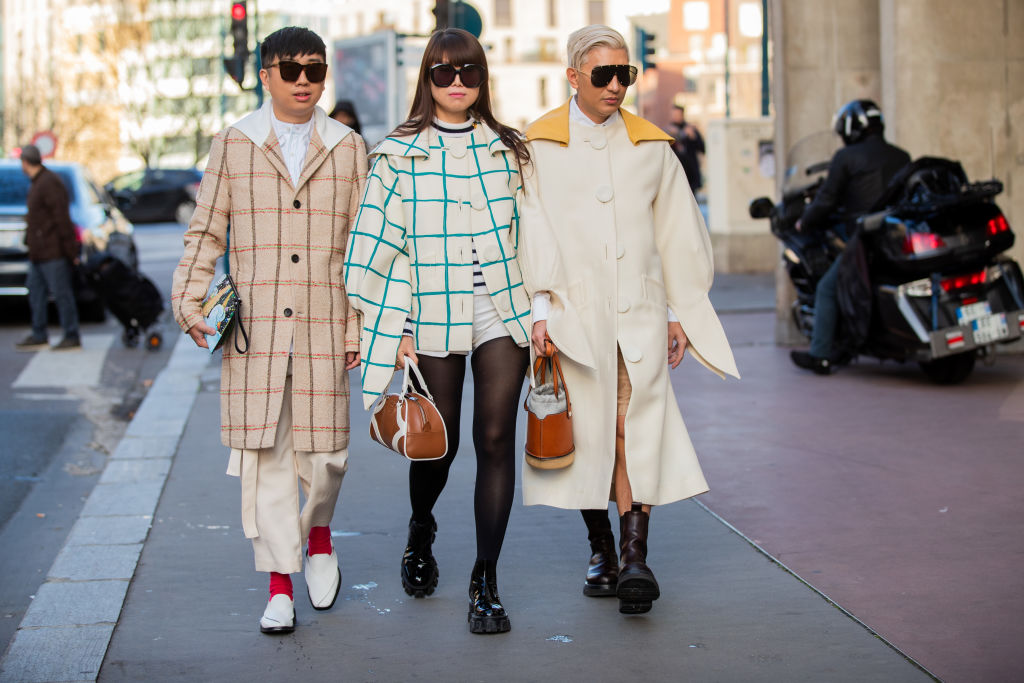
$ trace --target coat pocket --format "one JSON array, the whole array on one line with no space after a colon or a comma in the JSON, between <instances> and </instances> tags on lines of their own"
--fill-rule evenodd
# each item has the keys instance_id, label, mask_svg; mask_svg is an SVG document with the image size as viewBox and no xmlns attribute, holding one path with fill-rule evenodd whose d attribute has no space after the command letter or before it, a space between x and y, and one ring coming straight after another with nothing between
<instances>
[{"instance_id":1,"label":"coat pocket","mask_svg":"<svg viewBox=\"0 0 1024 683\"><path fill-rule=\"evenodd\" d=\"M586 301L586 289L582 281L577 280L569 284L568 289L568 296L569 300L575 307L579 308L585 305Z\"/></svg>"},{"instance_id":2,"label":"coat pocket","mask_svg":"<svg viewBox=\"0 0 1024 683\"><path fill-rule=\"evenodd\" d=\"M642 296L647 300L657 304L663 304L666 300L665 287L663 283L644 273L641 277Z\"/></svg>"}]
</instances>

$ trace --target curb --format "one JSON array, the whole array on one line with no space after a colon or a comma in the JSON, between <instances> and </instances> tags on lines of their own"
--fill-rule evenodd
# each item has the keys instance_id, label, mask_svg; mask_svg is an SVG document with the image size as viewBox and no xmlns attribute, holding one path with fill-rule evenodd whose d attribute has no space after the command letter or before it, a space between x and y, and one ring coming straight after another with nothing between
<instances>
[{"instance_id":1,"label":"curb","mask_svg":"<svg viewBox=\"0 0 1024 683\"><path fill-rule=\"evenodd\" d=\"M200 377L211 356L183 340L176 343L168 362L157 377L108 462L60 551L22 620L0 665L0 683L42 683L48 681L96 681L177 449L200 386Z\"/></svg>"}]
</instances>

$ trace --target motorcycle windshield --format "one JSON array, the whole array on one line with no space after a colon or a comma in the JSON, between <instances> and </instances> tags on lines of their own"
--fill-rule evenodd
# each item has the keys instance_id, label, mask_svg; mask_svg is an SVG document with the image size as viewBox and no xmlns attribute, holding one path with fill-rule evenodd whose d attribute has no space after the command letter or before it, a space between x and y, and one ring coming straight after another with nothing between
<instances>
[{"instance_id":1,"label":"motorcycle windshield","mask_svg":"<svg viewBox=\"0 0 1024 683\"><path fill-rule=\"evenodd\" d=\"M841 140L832 131L821 131L802 138L791 147L787 156L783 189L784 196L799 191L817 182L826 175L831 158L840 146Z\"/></svg>"}]
</instances>

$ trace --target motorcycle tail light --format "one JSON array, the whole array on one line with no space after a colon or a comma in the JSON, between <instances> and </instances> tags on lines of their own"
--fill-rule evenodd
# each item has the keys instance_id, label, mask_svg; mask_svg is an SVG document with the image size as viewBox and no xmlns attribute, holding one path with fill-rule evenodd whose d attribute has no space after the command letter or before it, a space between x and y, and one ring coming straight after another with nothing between
<instances>
[{"instance_id":1,"label":"motorcycle tail light","mask_svg":"<svg viewBox=\"0 0 1024 683\"><path fill-rule=\"evenodd\" d=\"M961 275L943 279L941 283L942 288L947 292L958 290L966 287L979 285L985 283L987 279L987 270L983 270L976 273Z\"/></svg>"},{"instance_id":2,"label":"motorcycle tail light","mask_svg":"<svg viewBox=\"0 0 1024 683\"><path fill-rule=\"evenodd\" d=\"M1008 223L1004 215L1000 214L999 215L989 220L987 224L987 231L990 236L994 236L1000 233L1008 231L1009 229Z\"/></svg>"},{"instance_id":3,"label":"motorcycle tail light","mask_svg":"<svg viewBox=\"0 0 1024 683\"><path fill-rule=\"evenodd\" d=\"M947 245L942 238L934 233L920 232L907 233L903 246L903 252L907 254L920 255L940 249Z\"/></svg>"}]
</instances>

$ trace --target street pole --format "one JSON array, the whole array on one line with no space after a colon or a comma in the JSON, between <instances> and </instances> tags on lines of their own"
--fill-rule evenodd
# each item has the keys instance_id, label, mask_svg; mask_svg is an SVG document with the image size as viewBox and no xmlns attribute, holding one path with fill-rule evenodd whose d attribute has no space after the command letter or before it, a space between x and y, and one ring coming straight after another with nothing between
<instances>
[{"instance_id":1,"label":"street pole","mask_svg":"<svg viewBox=\"0 0 1024 683\"><path fill-rule=\"evenodd\" d=\"M761 48L761 113L762 117L768 117L770 110L770 86L769 75L768 42L768 0L762 0L762 25Z\"/></svg>"},{"instance_id":2,"label":"street pole","mask_svg":"<svg viewBox=\"0 0 1024 683\"><path fill-rule=\"evenodd\" d=\"M730 12L729 10L730 0L724 0L725 43L724 64L725 111L725 117L729 119L731 114L730 91L730 64L729 60L730 38Z\"/></svg>"}]
</instances>

